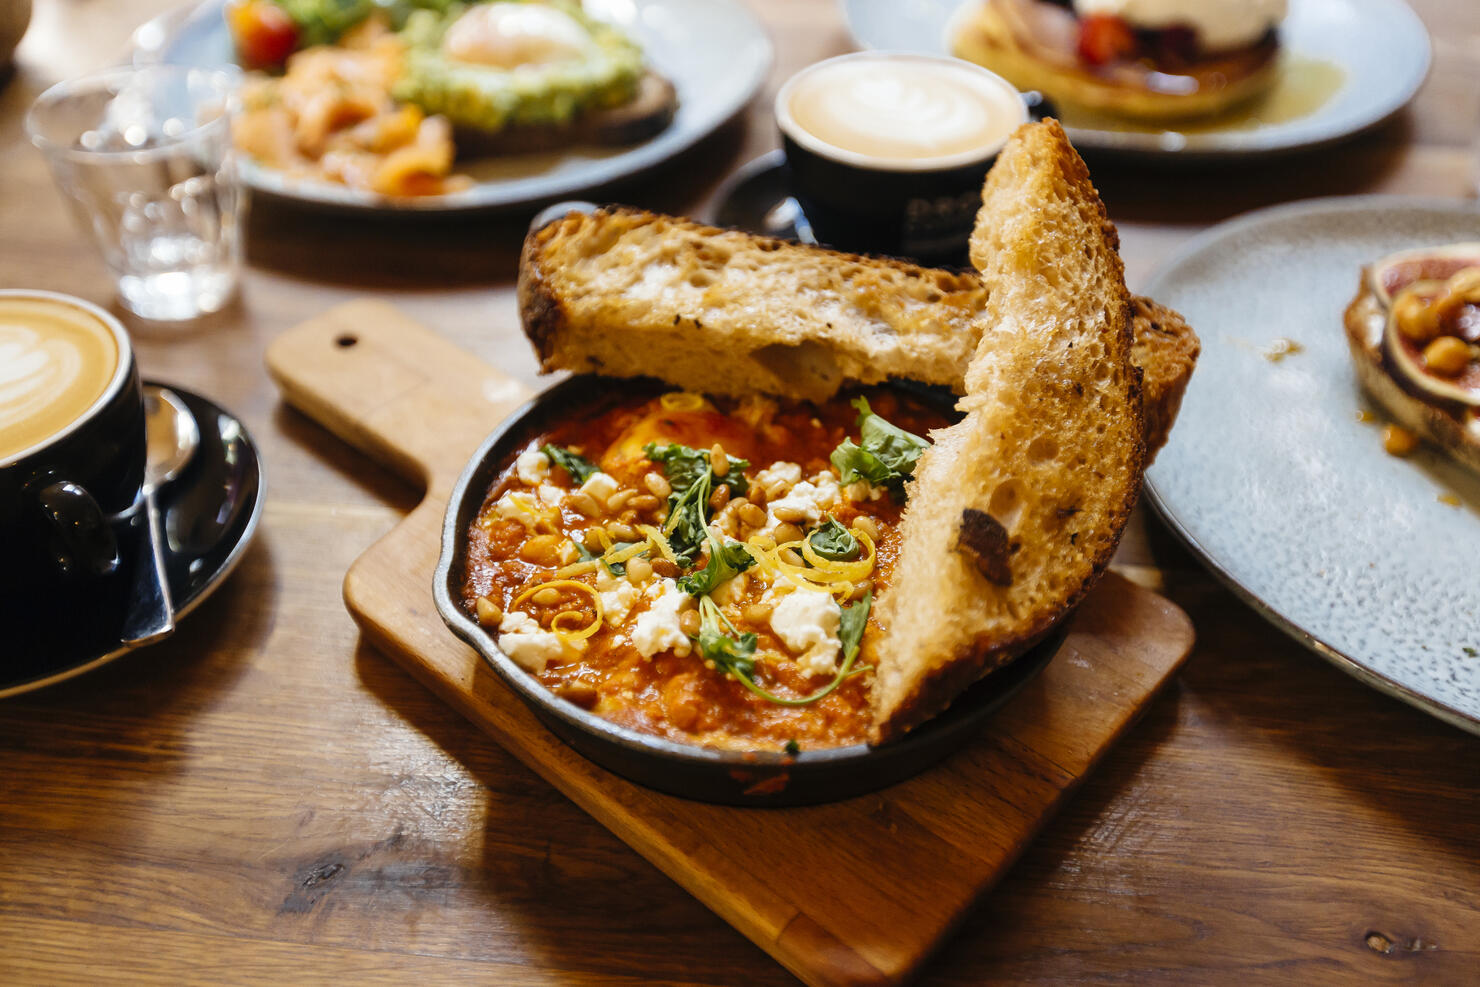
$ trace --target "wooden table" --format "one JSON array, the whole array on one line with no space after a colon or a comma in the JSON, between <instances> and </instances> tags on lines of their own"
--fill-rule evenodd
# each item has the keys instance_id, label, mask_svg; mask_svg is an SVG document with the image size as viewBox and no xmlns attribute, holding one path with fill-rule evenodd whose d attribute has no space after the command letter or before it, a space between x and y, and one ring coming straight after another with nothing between
<instances>
[{"instance_id":1,"label":"wooden table","mask_svg":"<svg viewBox=\"0 0 1480 987\"><path fill-rule=\"evenodd\" d=\"M383 297L519 378L535 381L534 363L518 332L512 286L523 217L394 227L258 204L251 223L250 268L240 305L192 330L134 329L145 374L205 392L243 417L265 452L270 488L262 532L238 573L168 641L75 682L0 704L0 982L358 980L525 983L789 983L780 967L360 640L339 599L346 566L417 500L413 492L280 403L261 368L264 346L283 329L353 296ZM1140 516L1120 554L1130 572L1158 584L1193 616L1201 641L1184 672L924 973L927 982L1473 980L1480 958L1480 741L1360 685L1283 637L1211 580L1153 519ZM1410 113L1353 144L1274 164L1172 176L1104 167L1094 173L1119 228L1133 285L1194 232L1245 209L1311 195L1370 192L1469 195L1480 106L1480 7L1443 0L1416 3L1435 37L1435 72ZM174 0L40 0L16 77L0 92L0 285L56 289L107 303L111 287L20 131L23 111L46 83L115 58L132 27ZM728 170L775 145L768 105L779 81L799 66L849 47L833 3L754 0L778 47L772 80L747 114L656 175L612 195L667 211L696 211Z\"/></svg>"}]
</instances>

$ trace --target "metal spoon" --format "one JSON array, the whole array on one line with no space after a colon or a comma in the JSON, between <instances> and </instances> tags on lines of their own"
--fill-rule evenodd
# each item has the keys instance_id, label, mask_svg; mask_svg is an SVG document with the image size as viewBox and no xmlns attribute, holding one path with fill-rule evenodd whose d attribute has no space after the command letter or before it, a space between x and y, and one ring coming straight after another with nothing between
<instances>
[{"instance_id":1,"label":"metal spoon","mask_svg":"<svg viewBox=\"0 0 1480 987\"><path fill-rule=\"evenodd\" d=\"M164 541L156 498L159 490L179 475L199 447L200 433L193 415L178 395L166 388L146 384L145 397L147 451L146 473L142 490L146 526L141 538L133 597L122 635L124 644L141 645L162 639L174 631L173 605L164 560Z\"/></svg>"}]
</instances>

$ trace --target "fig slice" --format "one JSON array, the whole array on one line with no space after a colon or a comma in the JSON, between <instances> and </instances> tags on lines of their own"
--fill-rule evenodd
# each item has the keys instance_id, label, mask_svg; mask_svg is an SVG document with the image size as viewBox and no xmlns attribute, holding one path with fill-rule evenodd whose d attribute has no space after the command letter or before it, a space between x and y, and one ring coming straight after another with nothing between
<instances>
[{"instance_id":1,"label":"fig slice","mask_svg":"<svg viewBox=\"0 0 1480 987\"><path fill-rule=\"evenodd\" d=\"M1445 376L1433 372L1424 364L1422 344L1415 342L1399 330L1394 307L1388 304L1384 341L1384 346L1397 372L1425 393L1435 398L1480 408L1480 360L1471 359L1467 367L1456 376ZM1418 279L1397 290L1397 294L1409 292L1431 301L1446 293L1446 281L1440 280Z\"/></svg>"},{"instance_id":2,"label":"fig slice","mask_svg":"<svg viewBox=\"0 0 1480 987\"><path fill-rule=\"evenodd\" d=\"M1369 285L1384 307L1390 307L1394 296L1404 288L1418 281L1444 281L1467 267L1480 267L1480 242L1463 242L1437 247L1426 247L1394 253L1375 262L1368 269Z\"/></svg>"}]
</instances>

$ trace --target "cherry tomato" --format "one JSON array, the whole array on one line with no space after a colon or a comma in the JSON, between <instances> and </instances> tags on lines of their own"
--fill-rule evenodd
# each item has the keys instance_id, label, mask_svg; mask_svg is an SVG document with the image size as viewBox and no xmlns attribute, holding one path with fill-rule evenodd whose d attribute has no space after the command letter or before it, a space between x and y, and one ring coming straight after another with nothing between
<instances>
[{"instance_id":1,"label":"cherry tomato","mask_svg":"<svg viewBox=\"0 0 1480 987\"><path fill-rule=\"evenodd\" d=\"M244 0L228 8L227 20L240 61L248 68L280 68L296 48L298 40L298 29L287 13L269 0Z\"/></svg>"},{"instance_id":2,"label":"cherry tomato","mask_svg":"<svg viewBox=\"0 0 1480 987\"><path fill-rule=\"evenodd\" d=\"M1135 33L1126 22L1117 16L1105 14L1090 14L1081 18L1078 46L1079 57L1088 64L1098 66L1133 57L1139 48Z\"/></svg>"}]
</instances>

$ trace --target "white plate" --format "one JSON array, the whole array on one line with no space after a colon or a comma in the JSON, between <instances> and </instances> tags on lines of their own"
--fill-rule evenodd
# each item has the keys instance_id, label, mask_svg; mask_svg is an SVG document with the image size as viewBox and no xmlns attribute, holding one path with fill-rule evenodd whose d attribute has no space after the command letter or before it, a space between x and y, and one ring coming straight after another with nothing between
<instances>
[{"instance_id":1,"label":"white plate","mask_svg":"<svg viewBox=\"0 0 1480 987\"><path fill-rule=\"evenodd\" d=\"M680 104L671 126L645 143L616 148L586 147L460 162L457 168L477 180L473 188L453 195L391 199L333 183L293 178L249 162L245 172L248 183L257 190L307 203L355 210L440 213L522 206L585 192L651 168L694 145L744 108L765 80L771 64L773 47L761 26L739 0L586 0L585 7L594 16L616 24L639 42L650 64L675 84ZM222 14L227 0L207 0L199 6L146 25L135 36L142 58L208 66L234 63L231 40Z\"/></svg>"},{"instance_id":2,"label":"white plate","mask_svg":"<svg viewBox=\"0 0 1480 987\"><path fill-rule=\"evenodd\" d=\"M1480 239L1480 209L1457 201L1372 196L1317 200L1262 210L1220 225L1194 240L1144 287L1148 294L1182 313L1202 338L1203 350L1170 441L1147 476L1147 493L1170 524L1231 587L1283 629L1354 676L1463 728L1480 734L1480 478L1427 447L1406 460L1386 455L1381 445L1381 411L1365 399L1355 379L1342 325L1342 312L1356 292L1361 265L1403 248ZM1281 337L1295 341L1303 350L1273 363L1260 351ZM1373 424L1357 420L1363 408L1379 417ZM1439 501L1446 494L1460 499L1458 507Z\"/></svg>"},{"instance_id":3,"label":"white plate","mask_svg":"<svg viewBox=\"0 0 1480 987\"><path fill-rule=\"evenodd\" d=\"M1247 156L1306 149L1348 137L1383 121L1408 103L1424 81L1430 64L1430 42L1424 25L1402 0L1289 0L1289 14L1280 29L1289 81L1299 75L1331 76L1336 90L1309 114L1275 123L1213 124L1185 132L1134 127L1099 118L1077 120L1067 108L1063 114L1067 131L1078 148L1148 155L1168 160ZM859 46L945 53L952 18L978 0L840 0L849 27Z\"/></svg>"}]
</instances>

